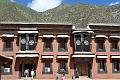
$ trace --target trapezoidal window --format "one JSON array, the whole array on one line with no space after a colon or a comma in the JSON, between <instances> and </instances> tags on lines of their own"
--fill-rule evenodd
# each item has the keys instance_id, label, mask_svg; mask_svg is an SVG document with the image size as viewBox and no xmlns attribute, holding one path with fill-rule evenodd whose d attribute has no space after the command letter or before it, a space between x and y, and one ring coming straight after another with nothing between
<instances>
[{"instance_id":1,"label":"trapezoidal window","mask_svg":"<svg viewBox=\"0 0 120 80\"><path fill-rule=\"evenodd\" d=\"M10 38L6 37L4 38L3 39L3 51L12 51L13 49L13 38Z\"/></svg>"},{"instance_id":2,"label":"trapezoidal window","mask_svg":"<svg viewBox=\"0 0 120 80\"><path fill-rule=\"evenodd\" d=\"M45 53L46 51L49 52L49 51L52 52L53 51L53 47L52 43L53 39L51 38L44 38L44 49L43 47Z\"/></svg>"}]
</instances>

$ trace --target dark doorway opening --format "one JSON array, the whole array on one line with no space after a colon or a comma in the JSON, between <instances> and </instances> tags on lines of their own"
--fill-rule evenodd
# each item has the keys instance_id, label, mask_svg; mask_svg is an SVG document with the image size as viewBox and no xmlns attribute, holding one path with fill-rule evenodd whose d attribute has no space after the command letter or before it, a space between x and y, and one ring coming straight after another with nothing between
<instances>
[{"instance_id":1,"label":"dark doorway opening","mask_svg":"<svg viewBox=\"0 0 120 80\"><path fill-rule=\"evenodd\" d=\"M25 77L24 73L27 68L29 71L29 76L27 77L31 77L31 70L33 69L35 71L35 75L34 78L36 75L36 64L35 64L29 63L31 64L20 64L20 69L19 67L20 71L20 77Z\"/></svg>"},{"instance_id":2,"label":"dark doorway opening","mask_svg":"<svg viewBox=\"0 0 120 80\"><path fill-rule=\"evenodd\" d=\"M33 64L24 64L24 72L27 68L29 71L29 77L31 77L31 71L33 68Z\"/></svg>"}]
</instances>

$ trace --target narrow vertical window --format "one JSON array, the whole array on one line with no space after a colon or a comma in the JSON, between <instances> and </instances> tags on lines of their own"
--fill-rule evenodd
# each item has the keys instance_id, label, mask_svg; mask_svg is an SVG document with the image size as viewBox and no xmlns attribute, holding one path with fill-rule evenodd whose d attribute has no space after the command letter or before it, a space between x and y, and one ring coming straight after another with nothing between
<instances>
[{"instance_id":1,"label":"narrow vertical window","mask_svg":"<svg viewBox=\"0 0 120 80\"><path fill-rule=\"evenodd\" d=\"M58 67L58 72L61 74L67 74L68 72L68 70L67 61L63 60L59 60Z\"/></svg>"},{"instance_id":2,"label":"narrow vertical window","mask_svg":"<svg viewBox=\"0 0 120 80\"><path fill-rule=\"evenodd\" d=\"M6 51L12 51L13 49L13 42L12 38L6 38L8 37L4 38L3 39L3 50Z\"/></svg>"},{"instance_id":3,"label":"narrow vertical window","mask_svg":"<svg viewBox=\"0 0 120 80\"><path fill-rule=\"evenodd\" d=\"M102 39L98 40L97 41L97 51L100 52L98 51L103 52L105 51L105 41Z\"/></svg>"},{"instance_id":4,"label":"narrow vertical window","mask_svg":"<svg viewBox=\"0 0 120 80\"><path fill-rule=\"evenodd\" d=\"M50 61L44 61L43 65L43 69L42 73L45 74L52 74L53 70L52 69L52 62Z\"/></svg>"},{"instance_id":5,"label":"narrow vertical window","mask_svg":"<svg viewBox=\"0 0 120 80\"><path fill-rule=\"evenodd\" d=\"M106 60L99 60L98 63L98 72L101 73L106 73L107 71Z\"/></svg>"},{"instance_id":6,"label":"narrow vertical window","mask_svg":"<svg viewBox=\"0 0 120 80\"><path fill-rule=\"evenodd\" d=\"M48 51L52 52L53 50L52 42L52 38L44 38L44 51Z\"/></svg>"},{"instance_id":7,"label":"narrow vertical window","mask_svg":"<svg viewBox=\"0 0 120 80\"><path fill-rule=\"evenodd\" d=\"M63 51L67 51L67 38L59 38L58 41L59 41L58 50L59 52Z\"/></svg>"},{"instance_id":8,"label":"narrow vertical window","mask_svg":"<svg viewBox=\"0 0 120 80\"><path fill-rule=\"evenodd\" d=\"M112 69L113 73L120 73L120 60L112 60L112 66L113 68Z\"/></svg>"},{"instance_id":9,"label":"narrow vertical window","mask_svg":"<svg viewBox=\"0 0 120 80\"><path fill-rule=\"evenodd\" d=\"M4 75L11 75L12 73L12 67L11 62L9 63L8 61L7 64L3 65L0 67L1 69L1 74Z\"/></svg>"},{"instance_id":10,"label":"narrow vertical window","mask_svg":"<svg viewBox=\"0 0 120 80\"><path fill-rule=\"evenodd\" d=\"M113 39L110 41L111 45L111 51L115 52L113 51L119 51L118 40L117 39Z\"/></svg>"},{"instance_id":11,"label":"narrow vertical window","mask_svg":"<svg viewBox=\"0 0 120 80\"><path fill-rule=\"evenodd\" d=\"M82 49L82 44L81 39L81 35L75 35L75 45L76 51L80 51L81 53Z\"/></svg>"}]
</instances>

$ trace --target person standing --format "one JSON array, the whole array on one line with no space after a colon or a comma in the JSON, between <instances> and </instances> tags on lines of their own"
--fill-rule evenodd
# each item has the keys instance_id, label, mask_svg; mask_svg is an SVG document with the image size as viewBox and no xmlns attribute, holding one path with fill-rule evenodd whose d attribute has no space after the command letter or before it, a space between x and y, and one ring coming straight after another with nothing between
<instances>
[{"instance_id":1,"label":"person standing","mask_svg":"<svg viewBox=\"0 0 120 80\"><path fill-rule=\"evenodd\" d=\"M29 75L29 69L26 69L24 72L24 74L26 78L26 80Z\"/></svg>"},{"instance_id":2,"label":"person standing","mask_svg":"<svg viewBox=\"0 0 120 80\"><path fill-rule=\"evenodd\" d=\"M35 72L33 68L31 71L31 75L32 79L34 78Z\"/></svg>"},{"instance_id":3,"label":"person standing","mask_svg":"<svg viewBox=\"0 0 120 80\"><path fill-rule=\"evenodd\" d=\"M58 71L56 75L56 80L58 80Z\"/></svg>"}]
</instances>

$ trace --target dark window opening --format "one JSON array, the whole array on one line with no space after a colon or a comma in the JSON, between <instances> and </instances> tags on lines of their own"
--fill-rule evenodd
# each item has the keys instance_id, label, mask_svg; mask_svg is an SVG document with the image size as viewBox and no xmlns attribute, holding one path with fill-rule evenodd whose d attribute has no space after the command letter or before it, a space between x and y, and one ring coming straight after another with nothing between
<instances>
[{"instance_id":1,"label":"dark window opening","mask_svg":"<svg viewBox=\"0 0 120 80\"><path fill-rule=\"evenodd\" d=\"M84 34L83 37L84 37L83 46L83 51L86 52L90 52L90 35L88 35Z\"/></svg>"},{"instance_id":2,"label":"dark window opening","mask_svg":"<svg viewBox=\"0 0 120 80\"><path fill-rule=\"evenodd\" d=\"M112 65L113 68L112 69L113 73L120 73L120 60L113 60Z\"/></svg>"},{"instance_id":3,"label":"dark window opening","mask_svg":"<svg viewBox=\"0 0 120 80\"><path fill-rule=\"evenodd\" d=\"M12 38L4 38L3 41L3 51L12 51L13 49L13 42Z\"/></svg>"},{"instance_id":4,"label":"dark window opening","mask_svg":"<svg viewBox=\"0 0 120 80\"><path fill-rule=\"evenodd\" d=\"M105 50L105 41L103 40L97 40L97 51L103 52L102 51L104 52Z\"/></svg>"},{"instance_id":5,"label":"dark window opening","mask_svg":"<svg viewBox=\"0 0 120 80\"><path fill-rule=\"evenodd\" d=\"M4 65L1 65L1 74L4 75L8 75L12 74L12 67L11 63L7 62L6 61Z\"/></svg>"},{"instance_id":6,"label":"dark window opening","mask_svg":"<svg viewBox=\"0 0 120 80\"><path fill-rule=\"evenodd\" d=\"M63 60L59 60L58 67L58 73L63 74L67 74L68 72L68 70L67 61Z\"/></svg>"},{"instance_id":7,"label":"dark window opening","mask_svg":"<svg viewBox=\"0 0 120 80\"><path fill-rule=\"evenodd\" d=\"M34 34L20 34L21 36L20 42L21 46L20 44L21 48L21 51L30 50L35 50L36 48L36 36L38 35Z\"/></svg>"},{"instance_id":8,"label":"dark window opening","mask_svg":"<svg viewBox=\"0 0 120 80\"><path fill-rule=\"evenodd\" d=\"M82 52L82 51L86 52L90 52L90 43L91 39L90 41L90 35L88 34L84 34L82 33L78 35L75 35L75 45L76 51L78 51Z\"/></svg>"},{"instance_id":9,"label":"dark window opening","mask_svg":"<svg viewBox=\"0 0 120 80\"><path fill-rule=\"evenodd\" d=\"M52 52L53 50L52 42L52 38L45 38L44 41L44 51L47 51L50 52L48 51Z\"/></svg>"},{"instance_id":10,"label":"dark window opening","mask_svg":"<svg viewBox=\"0 0 120 80\"><path fill-rule=\"evenodd\" d=\"M44 74L52 74L53 73L52 66L52 62L48 61L46 61L43 63L43 67L42 72Z\"/></svg>"},{"instance_id":11,"label":"dark window opening","mask_svg":"<svg viewBox=\"0 0 120 80\"><path fill-rule=\"evenodd\" d=\"M111 40L111 51L119 51L118 40Z\"/></svg>"},{"instance_id":12,"label":"dark window opening","mask_svg":"<svg viewBox=\"0 0 120 80\"><path fill-rule=\"evenodd\" d=\"M101 73L106 73L107 71L106 60L99 60L98 63L98 72Z\"/></svg>"},{"instance_id":13,"label":"dark window opening","mask_svg":"<svg viewBox=\"0 0 120 80\"><path fill-rule=\"evenodd\" d=\"M76 51L82 51L82 47L81 40L81 35L75 35L75 41Z\"/></svg>"},{"instance_id":14,"label":"dark window opening","mask_svg":"<svg viewBox=\"0 0 120 80\"><path fill-rule=\"evenodd\" d=\"M58 51L61 51L59 52L63 51L67 51L67 38L59 38L59 39Z\"/></svg>"}]
</instances>

